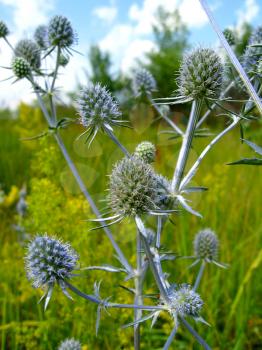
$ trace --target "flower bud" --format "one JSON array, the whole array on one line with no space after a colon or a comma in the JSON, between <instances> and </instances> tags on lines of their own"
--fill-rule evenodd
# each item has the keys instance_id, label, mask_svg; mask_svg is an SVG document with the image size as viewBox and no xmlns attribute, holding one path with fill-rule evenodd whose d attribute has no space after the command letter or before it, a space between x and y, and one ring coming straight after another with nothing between
<instances>
[{"instance_id":1,"label":"flower bud","mask_svg":"<svg viewBox=\"0 0 262 350\"><path fill-rule=\"evenodd\" d=\"M258 27L252 34L249 41L248 46L242 58L242 63L244 68L247 73L251 76L255 75L258 72L257 69L259 62L262 56L262 46L257 47L251 46L258 44L262 45L262 27Z\"/></svg>"},{"instance_id":2,"label":"flower bud","mask_svg":"<svg viewBox=\"0 0 262 350\"><path fill-rule=\"evenodd\" d=\"M66 17L57 15L50 20L48 27L48 37L51 45L54 46L58 46L62 48L68 48L74 44L75 40L75 36L71 23Z\"/></svg>"},{"instance_id":3,"label":"flower bud","mask_svg":"<svg viewBox=\"0 0 262 350\"><path fill-rule=\"evenodd\" d=\"M143 141L137 146L135 150L134 155L143 159L143 161L149 164L155 161L156 154L156 150L155 146L151 142L145 141Z\"/></svg>"},{"instance_id":4,"label":"flower bud","mask_svg":"<svg viewBox=\"0 0 262 350\"><path fill-rule=\"evenodd\" d=\"M116 164L110 177L109 196L109 202L112 209L115 214L123 216L133 216L146 213L157 208L158 194L158 185L155 174L151 166L147 164L140 158L135 156L128 158L126 157Z\"/></svg>"},{"instance_id":5,"label":"flower bud","mask_svg":"<svg viewBox=\"0 0 262 350\"><path fill-rule=\"evenodd\" d=\"M58 349L59 350L81 350L81 346L80 342L76 340L73 338L69 339L67 339L61 343Z\"/></svg>"},{"instance_id":6,"label":"flower bud","mask_svg":"<svg viewBox=\"0 0 262 350\"><path fill-rule=\"evenodd\" d=\"M216 235L213 231L208 228L203 230L202 230L197 234L195 238L194 243L195 256L199 258L211 261L217 258L218 252L218 245L219 243Z\"/></svg>"},{"instance_id":7,"label":"flower bud","mask_svg":"<svg viewBox=\"0 0 262 350\"><path fill-rule=\"evenodd\" d=\"M231 46L235 45L236 41L235 35L233 31L230 29L225 29L223 32L224 35L229 45Z\"/></svg>"},{"instance_id":8,"label":"flower bud","mask_svg":"<svg viewBox=\"0 0 262 350\"><path fill-rule=\"evenodd\" d=\"M136 96L140 96L144 94L149 94L156 90L156 82L153 76L149 71L145 69L142 69L136 73L133 82L133 87L134 93Z\"/></svg>"},{"instance_id":9,"label":"flower bud","mask_svg":"<svg viewBox=\"0 0 262 350\"><path fill-rule=\"evenodd\" d=\"M12 69L15 76L19 79L21 79L29 76L31 71L30 67L28 63L24 58L20 57L15 57L12 62Z\"/></svg>"},{"instance_id":10,"label":"flower bud","mask_svg":"<svg viewBox=\"0 0 262 350\"><path fill-rule=\"evenodd\" d=\"M221 61L219 57L213 49L207 49L199 48L185 56L180 71L180 75L178 81L179 89L181 96L194 98L192 99L207 97L214 98L218 98L220 94L223 74L223 67Z\"/></svg>"},{"instance_id":11,"label":"flower bud","mask_svg":"<svg viewBox=\"0 0 262 350\"><path fill-rule=\"evenodd\" d=\"M24 58L29 64L31 68L35 69L39 69L41 64L40 51L39 47L38 46L34 41L26 39L23 39L18 42L15 48L15 56Z\"/></svg>"},{"instance_id":12,"label":"flower bud","mask_svg":"<svg viewBox=\"0 0 262 350\"><path fill-rule=\"evenodd\" d=\"M4 38L9 34L9 30L5 23L2 21L0 21L0 38Z\"/></svg>"},{"instance_id":13,"label":"flower bud","mask_svg":"<svg viewBox=\"0 0 262 350\"><path fill-rule=\"evenodd\" d=\"M62 243L60 240L45 235L43 236L37 236L29 243L25 260L28 278L32 281L32 285L36 288L43 287L51 287L58 283L62 282L71 278L72 272L76 267L78 256L69 244Z\"/></svg>"},{"instance_id":14,"label":"flower bud","mask_svg":"<svg viewBox=\"0 0 262 350\"><path fill-rule=\"evenodd\" d=\"M68 62L69 64L69 60L70 60L68 55L61 54L59 58L59 64L63 67L67 66Z\"/></svg>"}]
</instances>

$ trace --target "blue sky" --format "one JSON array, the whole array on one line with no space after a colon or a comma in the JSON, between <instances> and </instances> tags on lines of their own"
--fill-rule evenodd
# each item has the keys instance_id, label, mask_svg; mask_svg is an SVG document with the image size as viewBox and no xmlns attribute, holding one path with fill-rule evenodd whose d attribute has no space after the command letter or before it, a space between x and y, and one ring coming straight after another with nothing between
<instances>
[{"instance_id":1,"label":"blue sky","mask_svg":"<svg viewBox=\"0 0 262 350\"><path fill-rule=\"evenodd\" d=\"M139 57L143 59L144 53L155 48L152 39L152 25L155 11L160 4L168 10L179 9L183 20L187 25L190 31L190 42L212 46L217 44L217 38L211 28L205 15L200 8L198 0L73 0L0 0L0 18L6 22L12 31L10 39L13 43L25 36L29 38L38 24L46 23L50 17L56 14L66 15L71 21L79 38L78 50L86 54L90 45L96 43L104 50L109 51L112 55L115 69L120 69L128 72L135 63L135 59ZM254 25L262 24L262 0L210 0L208 1L221 27L234 26L240 28L242 23L246 21L250 22ZM61 78L61 83L67 91L72 90L77 82L84 80L83 67L88 67L87 58L77 55L72 61L68 70ZM19 99L29 100L33 97L28 93L24 83L15 84L12 88L12 100L10 95L9 83L5 83L6 88L0 90L0 102L15 105ZM11 58L4 43L0 42L0 65L7 65Z\"/></svg>"}]
</instances>

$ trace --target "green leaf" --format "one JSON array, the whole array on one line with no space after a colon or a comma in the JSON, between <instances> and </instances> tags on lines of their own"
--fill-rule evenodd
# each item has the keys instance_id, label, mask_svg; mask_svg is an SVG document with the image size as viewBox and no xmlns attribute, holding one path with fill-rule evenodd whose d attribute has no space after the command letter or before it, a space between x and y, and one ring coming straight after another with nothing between
<instances>
[{"instance_id":1,"label":"green leaf","mask_svg":"<svg viewBox=\"0 0 262 350\"><path fill-rule=\"evenodd\" d=\"M262 159L256 158L245 158L234 162L228 163L226 164L229 165L242 165L240 164L245 165L262 165Z\"/></svg>"}]
</instances>

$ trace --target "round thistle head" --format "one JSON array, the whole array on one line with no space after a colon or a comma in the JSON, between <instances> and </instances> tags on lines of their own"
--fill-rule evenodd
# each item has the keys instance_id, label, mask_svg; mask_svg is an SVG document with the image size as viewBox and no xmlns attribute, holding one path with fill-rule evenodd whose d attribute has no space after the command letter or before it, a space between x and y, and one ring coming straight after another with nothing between
<instances>
[{"instance_id":1,"label":"round thistle head","mask_svg":"<svg viewBox=\"0 0 262 350\"><path fill-rule=\"evenodd\" d=\"M133 90L136 96L140 96L145 94L149 94L156 90L156 82L153 76L149 71L145 69L141 69L140 71L136 72L133 82Z\"/></svg>"},{"instance_id":2,"label":"round thistle head","mask_svg":"<svg viewBox=\"0 0 262 350\"><path fill-rule=\"evenodd\" d=\"M4 38L9 34L9 30L5 23L2 21L0 21L0 38Z\"/></svg>"},{"instance_id":3,"label":"round thistle head","mask_svg":"<svg viewBox=\"0 0 262 350\"><path fill-rule=\"evenodd\" d=\"M208 261L211 261L217 258L218 252L218 243L219 243L216 235L213 231L207 228L207 229L202 230L197 234L195 238L194 243L195 256L199 258L204 259Z\"/></svg>"},{"instance_id":4,"label":"round thistle head","mask_svg":"<svg viewBox=\"0 0 262 350\"><path fill-rule=\"evenodd\" d=\"M251 46L258 44L262 45L262 27L258 27L252 34L249 41L248 46L242 58L242 63L245 70L250 76L255 76L258 72L257 68L262 56L262 46L258 47Z\"/></svg>"},{"instance_id":5,"label":"round thistle head","mask_svg":"<svg viewBox=\"0 0 262 350\"><path fill-rule=\"evenodd\" d=\"M39 69L41 65L41 62L40 51L39 47L34 41L26 39L23 39L18 42L15 48L15 56L24 58L29 64L31 68L35 69Z\"/></svg>"},{"instance_id":6,"label":"round thistle head","mask_svg":"<svg viewBox=\"0 0 262 350\"><path fill-rule=\"evenodd\" d=\"M28 278L31 280L33 287L37 288L42 287L53 287L56 283L60 284L62 282L71 278L72 272L76 267L78 256L69 244L62 243L60 240L45 235L43 236L37 236L29 243L25 259Z\"/></svg>"},{"instance_id":7,"label":"round thistle head","mask_svg":"<svg viewBox=\"0 0 262 350\"><path fill-rule=\"evenodd\" d=\"M231 46L235 45L236 41L235 35L233 31L230 29L225 29L223 32L224 35L226 39L230 46Z\"/></svg>"},{"instance_id":8,"label":"round thistle head","mask_svg":"<svg viewBox=\"0 0 262 350\"><path fill-rule=\"evenodd\" d=\"M111 130L112 126L117 124L120 120L117 120L121 115L118 104L108 90L99 83L93 84L92 83L87 87L83 88L81 92L77 101L80 118L80 123L85 127L92 130L107 129Z\"/></svg>"},{"instance_id":9,"label":"round thistle head","mask_svg":"<svg viewBox=\"0 0 262 350\"><path fill-rule=\"evenodd\" d=\"M221 61L219 57L214 50L210 49L199 48L185 56L180 70L180 74L178 79L178 83L179 89L181 96L193 98L193 99L206 97L213 98L218 98L220 94L223 75L223 67Z\"/></svg>"},{"instance_id":10,"label":"round thistle head","mask_svg":"<svg viewBox=\"0 0 262 350\"><path fill-rule=\"evenodd\" d=\"M61 48L68 48L72 46L74 44L75 40L75 34L71 25L71 23L66 17L57 15L52 18L49 23L48 28L48 37L49 41L52 46L58 46Z\"/></svg>"},{"instance_id":11,"label":"round thistle head","mask_svg":"<svg viewBox=\"0 0 262 350\"><path fill-rule=\"evenodd\" d=\"M76 340L73 338L69 339L67 339L61 343L58 349L59 350L81 350L81 346L80 342Z\"/></svg>"},{"instance_id":12,"label":"round thistle head","mask_svg":"<svg viewBox=\"0 0 262 350\"><path fill-rule=\"evenodd\" d=\"M15 76L19 79L21 79L29 76L31 71L29 63L22 57L15 57L12 62L12 69Z\"/></svg>"},{"instance_id":13,"label":"round thistle head","mask_svg":"<svg viewBox=\"0 0 262 350\"><path fill-rule=\"evenodd\" d=\"M141 158L144 162L149 164L154 162L155 160L156 154L156 150L155 146L151 142L145 141L144 141L137 146L135 150L134 155Z\"/></svg>"},{"instance_id":14,"label":"round thistle head","mask_svg":"<svg viewBox=\"0 0 262 350\"><path fill-rule=\"evenodd\" d=\"M151 210L157 209L158 193L158 186L154 172L151 166L145 163L141 158L133 156L129 158L125 158L118 162L114 168L110 177L109 202L112 209L115 214L121 216L131 216L140 215L148 212Z\"/></svg>"},{"instance_id":15,"label":"round thistle head","mask_svg":"<svg viewBox=\"0 0 262 350\"><path fill-rule=\"evenodd\" d=\"M203 302L199 294L192 290L190 286L186 284L182 284L179 288L175 290L171 290L169 293L169 297L171 301L171 309L174 309L176 313L177 313L183 317L185 316L189 316L198 317L202 308L203 304Z\"/></svg>"},{"instance_id":16,"label":"round thistle head","mask_svg":"<svg viewBox=\"0 0 262 350\"><path fill-rule=\"evenodd\" d=\"M44 50L48 48L49 45L48 40L48 29L46 25L41 25L37 27L34 33L34 39L36 43L37 43L40 48Z\"/></svg>"}]
</instances>

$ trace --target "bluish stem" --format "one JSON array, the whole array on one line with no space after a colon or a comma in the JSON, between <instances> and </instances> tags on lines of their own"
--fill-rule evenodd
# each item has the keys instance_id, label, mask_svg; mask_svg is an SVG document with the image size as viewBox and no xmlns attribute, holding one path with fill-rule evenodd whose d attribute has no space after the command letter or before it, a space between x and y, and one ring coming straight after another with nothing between
<instances>
[{"instance_id":1,"label":"bluish stem","mask_svg":"<svg viewBox=\"0 0 262 350\"><path fill-rule=\"evenodd\" d=\"M201 265L198 273L197 278L194 285L193 290L196 291L200 283L201 279L202 278L206 263L205 265L205 261L203 261Z\"/></svg>"}]
</instances>

